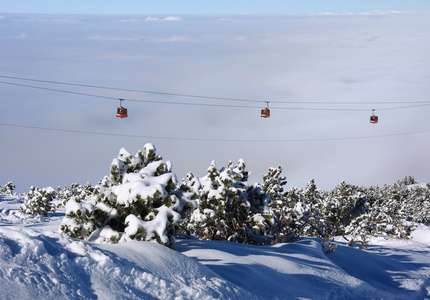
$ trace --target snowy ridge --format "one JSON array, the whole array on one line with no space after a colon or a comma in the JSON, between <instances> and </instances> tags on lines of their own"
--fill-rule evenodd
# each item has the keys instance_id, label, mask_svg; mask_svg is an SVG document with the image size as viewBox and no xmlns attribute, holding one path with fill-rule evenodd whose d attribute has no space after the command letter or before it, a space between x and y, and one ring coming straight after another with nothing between
<instances>
[{"instance_id":1,"label":"snowy ridge","mask_svg":"<svg viewBox=\"0 0 430 300\"><path fill-rule=\"evenodd\" d=\"M236 297L247 293L220 278L208 269L202 267L192 260L166 247L153 243L141 243L133 242L121 244L113 249L101 249L91 244L80 241L75 241L56 233L38 233L30 229L22 230L0 228L1 257L2 289L2 299L11 299L18 296L19 299L56 299L169 299L214 299L222 295L227 298Z\"/></svg>"},{"instance_id":2,"label":"snowy ridge","mask_svg":"<svg viewBox=\"0 0 430 300\"><path fill-rule=\"evenodd\" d=\"M303 238L293 244L279 244L268 246L254 246L226 242L202 241L195 239L177 240L176 250L151 242L131 242L101 245L70 238L58 232L58 228L61 223L61 213L53 214L46 218L36 218L23 215L17 210L24 200L14 197L0 197L0 253L1 299L430 299L430 229L422 225L414 232L412 240L385 239L372 239L370 250L363 251L357 248L349 247L339 239L339 245L335 252L326 256L321 250L320 240L313 238Z\"/></svg>"},{"instance_id":3,"label":"snowy ridge","mask_svg":"<svg viewBox=\"0 0 430 300\"><path fill-rule=\"evenodd\" d=\"M57 232L46 230L47 223L40 223L39 226L0 226L0 268L1 280L0 299L166 299L253 299L252 295L222 278L210 270L178 252L156 243L136 242L100 246L87 242L72 239ZM60 225L58 221L50 227Z\"/></svg>"},{"instance_id":4,"label":"snowy ridge","mask_svg":"<svg viewBox=\"0 0 430 300\"><path fill-rule=\"evenodd\" d=\"M182 242L177 246L178 250L189 256L197 257L200 262L207 265L230 281L265 299L423 299L430 296L430 263L425 253L429 251L429 247L411 241L402 247L399 243L394 242L391 247L373 245L372 250L364 251L344 245L339 246L334 253L327 256L323 254L318 239L305 238L293 244L278 244L264 247L216 242L190 241L194 248L185 250ZM409 262L407 267L400 262L401 258ZM421 255L410 255L416 251L422 251ZM184 246L191 246L186 242Z\"/></svg>"}]
</instances>

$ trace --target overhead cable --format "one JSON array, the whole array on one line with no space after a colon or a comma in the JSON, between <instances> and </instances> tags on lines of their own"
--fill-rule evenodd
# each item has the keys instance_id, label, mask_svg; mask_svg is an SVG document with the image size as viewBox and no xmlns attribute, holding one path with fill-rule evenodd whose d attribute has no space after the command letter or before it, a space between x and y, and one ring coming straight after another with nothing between
<instances>
[{"instance_id":1,"label":"overhead cable","mask_svg":"<svg viewBox=\"0 0 430 300\"><path fill-rule=\"evenodd\" d=\"M258 109L262 107L258 106L224 104L196 103L188 102L179 102L139 99L121 98L125 101L161 104L182 105L195 106L218 107L243 108L247 108ZM90 93L77 92L73 91L39 86L16 83L12 82L0 81L0 84L4 84L16 86L63 93L92 97L114 100L117 101L118 97L107 96ZM273 109L290 110L324 111L369 111L369 109L351 108L322 108L300 107L288 107L272 106ZM393 107L379 108L378 111L410 108L426 106L430 106L430 102L410 102L413 103L427 103L425 104L420 104L397 107ZM297 104L336 104L338 105L349 104L353 103L330 102L282 102L270 101L270 103ZM210 97L213 99L226 99L233 100L233 98L226 98ZM253 100L246 100L242 99L241 101L255 101ZM196 98L200 96L192 96ZM358 102L353 104L359 104Z\"/></svg>"},{"instance_id":2,"label":"overhead cable","mask_svg":"<svg viewBox=\"0 0 430 300\"><path fill-rule=\"evenodd\" d=\"M153 94L193 98L207 99L220 100L233 101L252 102L256 103L267 102L267 100L262 100L239 98L223 97L203 95L186 94L180 93L164 92L144 90L132 89L84 84L37 79L18 77L12 76L0 75L0 78L4 78L16 80L38 82L43 83L63 85L80 87L102 89L132 92ZM353 105L376 104L425 104L430 105L430 101L372 101L350 102L328 101L281 101L271 100L270 103L285 104L307 104L344 105ZM6 84L14 84L9 82L0 82ZM52 89L52 91L63 91L56 89ZM33 86L21 85L27 87L35 87ZM134 100L128 99L130 101Z\"/></svg>"}]
</instances>

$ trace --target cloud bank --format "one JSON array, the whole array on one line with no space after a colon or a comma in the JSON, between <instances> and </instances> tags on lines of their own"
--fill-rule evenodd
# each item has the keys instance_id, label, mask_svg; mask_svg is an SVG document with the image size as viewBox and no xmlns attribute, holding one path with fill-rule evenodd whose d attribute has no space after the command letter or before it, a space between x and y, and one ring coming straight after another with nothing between
<instances>
[{"instance_id":1,"label":"cloud bank","mask_svg":"<svg viewBox=\"0 0 430 300\"><path fill-rule=\"evenodd\" d=\"M243 157L252 173L251 181L261 181L261 176L271 167L282 166L290 185L303 186L314 177L318 187L330 189L344 179L352 184L363 185L391 183L407 175L415 176L419 181L429 181L428 136L428 118L430 26L429 14L409 12L374 12L370 14L310 15L189 15L180 17L137 15L124 16L6 15L0 21L1 75L123 88L123 90L94 89L43 84L47 87L113 98L109 99L2 84L2 109L0 116L3 123L110 133L117 136L71 133L1 126L0 137L4 144L0 158L1 169L0 184L13 180L20 189L27 190L29 186L65 185L75 182L96 182L107 174L110 163L121 147L136 151L148 142L153 143L165 160L172 160L174 172L182 179L188 171L202 177L213 159L219 167ZM129 110L129 118L119 121L114 115L121 97ZM270 119L260 118L260 109L265 106L268 100L272 115ZM369 118L373 108L381 120L378 125L369 124ZM176 96L171 94L215 96L219 99ZM173 94L140 93L129 90L168 92ZM219 98L252 100L244 101L223 100Z\"/></svg>"}]
</instances>

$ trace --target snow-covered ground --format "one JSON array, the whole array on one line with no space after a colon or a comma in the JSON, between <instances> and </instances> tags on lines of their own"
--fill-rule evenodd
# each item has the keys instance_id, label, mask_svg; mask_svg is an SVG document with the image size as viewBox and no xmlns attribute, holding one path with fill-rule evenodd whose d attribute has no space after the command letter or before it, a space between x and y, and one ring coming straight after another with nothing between
<instances>
[{"instance_id":1,"label":"snow-covered ground","mask_svg":"<svg viewBox=\"0 0 430 300\"><path fill-rule=\"evenodd\" d=\"M60 211L45 218L22 215L18 210L23 201L17 197L0 196L0 299L409 299L430 299L430 229L425 226L416 227L411 240L383 239L372 239L370 248L364 251L354 247L347 247L340 237L338 246L334 253L326 255L321 251L320 240L312 238L302 238L295 243L266 246L256 246L192 239L179 239L174 250L152 242L132 242L103 245L72 239L58 232L58 228L64 215Z\"/></svg>"}]
</instances>

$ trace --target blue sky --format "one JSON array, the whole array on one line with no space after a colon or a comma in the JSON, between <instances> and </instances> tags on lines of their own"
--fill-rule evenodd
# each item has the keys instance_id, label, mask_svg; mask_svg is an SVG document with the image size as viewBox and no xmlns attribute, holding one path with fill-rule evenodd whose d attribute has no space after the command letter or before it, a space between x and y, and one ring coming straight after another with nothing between
<instances>
[{"instance_id":1,"label":"blue sky","mask_svg":"<svg viewBox=\"0 0 430 300\"><path fill-rule=\"evenodd\" d=\"M121 1L103 0L81 0L75 1L41 0L37 1L29 0L3 0L1 5L0 12L21 13L126 13L178 14L199 13L304 13L331 12L340 12L344 11L357 12L380 10L430 10L430 1L426 0L363 0L359 1L353 0L274 0L268 1L258 0L242 0L238 1L224 0L211 1L201 0L185 0L181 1L175 0L164 1L130 0Z\"/></svg>"}]
</instances>

